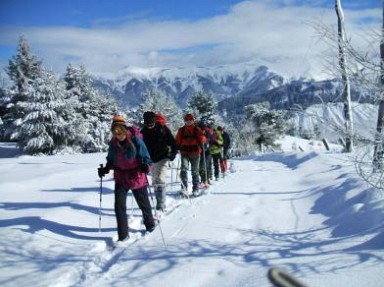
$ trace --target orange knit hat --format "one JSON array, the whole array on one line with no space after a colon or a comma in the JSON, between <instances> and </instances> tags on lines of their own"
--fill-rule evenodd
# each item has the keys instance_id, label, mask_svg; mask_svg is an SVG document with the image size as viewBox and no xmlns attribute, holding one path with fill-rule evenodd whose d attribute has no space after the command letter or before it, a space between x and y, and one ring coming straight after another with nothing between
<instances>
[{"instance_id":1,"label":"orange knit hat","mask_svg":"<svg viewBox=\"0 0 384 287\"><path fill-rule=\"evenodd\" d=\"M124 116L117 115L113 117L112 122L111 128L112 130L115 126L119 125L124 126L125 129L126 125L126 122L124 118L122 117Z\"/></svg>"}]
</instances>

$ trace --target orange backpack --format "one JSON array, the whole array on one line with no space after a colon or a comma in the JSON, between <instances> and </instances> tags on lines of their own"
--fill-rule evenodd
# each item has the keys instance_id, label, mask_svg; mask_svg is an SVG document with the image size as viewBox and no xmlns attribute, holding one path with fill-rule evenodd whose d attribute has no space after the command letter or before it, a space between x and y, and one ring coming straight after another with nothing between
<instances>
[{"instance_id":1,"label":"orange backpack","mask_svg":"<svg viewBox=\"0 0 384 287\"><path fill-rule=\"evenodd\" d=\"M163 115L159 113L158 112L155 116L155 121L162 125L163 126L165 126L167 124L167 120L164 115Z\"/></svg>"}]
</instances>

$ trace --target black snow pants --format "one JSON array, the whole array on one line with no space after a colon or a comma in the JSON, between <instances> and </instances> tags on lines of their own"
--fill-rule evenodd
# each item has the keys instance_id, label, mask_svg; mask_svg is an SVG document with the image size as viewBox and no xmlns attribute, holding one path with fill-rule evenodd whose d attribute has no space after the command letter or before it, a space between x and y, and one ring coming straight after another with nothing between
<instances>
[{"instance_id":1,"label":"black snow pants","mask_svg":"<svg viewBox=\"0 0 384 287\"><path fill-rule=\"evenodd\" d=\"M115 210L115 214L117 222L118 240L122 240L129 236L128 227L127 208L126 204L127 200L127 194L128 190L124 189L121 185L115 183L115 202L114 206ZM149 199L148 193L147 186L137 189L133 189L132 192L137 204L140 209L142 213L144 224L147 230L152 230L155 224Z\"/></svg>"}]
</instances>

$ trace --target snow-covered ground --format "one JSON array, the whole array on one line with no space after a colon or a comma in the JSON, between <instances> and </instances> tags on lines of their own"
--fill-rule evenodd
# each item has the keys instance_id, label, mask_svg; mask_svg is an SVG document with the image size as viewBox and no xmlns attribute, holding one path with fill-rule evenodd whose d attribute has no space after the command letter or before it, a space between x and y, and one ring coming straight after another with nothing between
<instances>
[{"instance_id":1,"label":"snow-covered ground","mask_svg":"<svg viewBox=\"0 0 384 287\"><path fill-rule=\"evenodd\" d=\"M110 175L104 178L100 202L100 183L95 169L105 161L105 153L32 157L18 154L11 145L1 144L0 149L0 252L0 286L167 286L194 286L244 286L271 287L266 275L270 266L279 266L287 270L309 286L366 287L383 286L384 256L384 199L356 175L350 155L339 153L336 147L327 152L321 144L288 138L281 144L286 153L254 154L244 158L231 159L230 173L212 185L206 195L193 199L176 199L177 185L176 169L169 170L168 205L171 212L163 218L160 225L148 238L139 240L123 248L109 250L108 245L117 234L113 208L113 181ZM140 213L129 192L127 199L131 236L138 236L141 225Z\"/></svg>"}]
</instances>

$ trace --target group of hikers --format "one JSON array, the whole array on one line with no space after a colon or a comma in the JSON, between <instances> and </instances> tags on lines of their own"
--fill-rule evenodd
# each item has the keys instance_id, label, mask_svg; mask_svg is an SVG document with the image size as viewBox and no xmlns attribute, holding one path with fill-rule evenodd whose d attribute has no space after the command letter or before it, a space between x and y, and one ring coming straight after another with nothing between
<instances>
[{"instance_id":1,"label":"group of hikers","mask_svg":"<svg viewBox=\"0 0 384 287\"><path fill-rule=\"evenodd\" d=\"M143 113L144 127L140 130L133 125L128 125L122 116L114 116L111 124L112 137L108 149L106 165L98 168L98 174L101 179L113 169L115 182L114 195L114 207L117 223L118 241L126 241L129 237L126 207L126 201L127 192L131 190L138 206L141 210L146 231L151 232L155 229L156 224L149 198L149 184L147 175L150 171L156 200L156 211L162 212L166 211L166 179L169 163L175 159L180 151L180 177L181 183L180 196L189 198L188 183L188 171L191 171L192 183L192 196L198 196L202 189L207 188L213 179L218 180L221 173L224 177L228 169L227 163L230 144L230 138L227 132L220 126L215 128L205 121L200 121L196 124L194 115L190 113L184 114L184 126L177 130L175 137L167 125L165 116L151 111Z\"/></svg>"}]
</instances>

